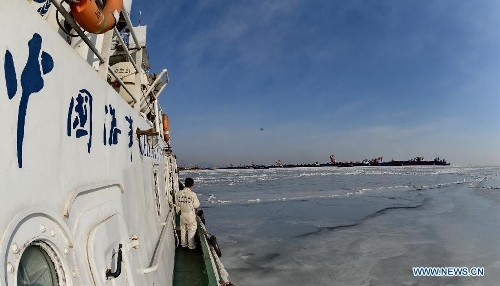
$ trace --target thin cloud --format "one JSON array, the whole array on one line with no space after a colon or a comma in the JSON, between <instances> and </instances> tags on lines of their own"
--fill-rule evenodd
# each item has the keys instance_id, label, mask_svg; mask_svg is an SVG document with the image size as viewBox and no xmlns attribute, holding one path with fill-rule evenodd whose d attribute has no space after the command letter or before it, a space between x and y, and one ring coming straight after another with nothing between
<instances>
[{"instance_id":1,"label":"thin cloud","mask_svg":"<svg viewBox=\"0 0 500 286\"><path fill-rule=\"evenodd\" d=\"M479 3L464 1L305 1L249 1L187 1L153 1L143 5L154 12L142 22L149 25L149 43L160 43L149 47L153 66L168 67L171 82L160 99L165 110L170 112L172 123L172 142L179 157L196 161L198 157L224 162L238 163L237 159L272 163L277 159L284 161L326 160L331 153L341 158L355 160L380 156L406 159L416 156L430 157L446 152L447 159L453 162L477 157L479 161L490 162L484 154L498 154L498 139L500 135L500 84L498 80L500 3L486 0ZM474 137L482 150L474 151ZM194 133L199 140L191 140Z\"/></svg>"}]
</instances>

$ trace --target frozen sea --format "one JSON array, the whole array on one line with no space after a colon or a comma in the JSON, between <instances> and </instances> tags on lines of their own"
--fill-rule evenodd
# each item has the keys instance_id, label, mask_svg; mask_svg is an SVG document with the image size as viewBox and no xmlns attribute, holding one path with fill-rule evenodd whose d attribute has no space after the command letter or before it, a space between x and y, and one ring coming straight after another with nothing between
<instances>
[{"instance_id":1,"label":"frozen sea","mask_svg":"<svg viewBox=\"0 0 500 286\"><path fill-rule=\"evenodd\" d=\"M500 167L406 166L402 167L356 167L348 168L328 167L312 168L182 171L180 178L193 177L195 181L195 191L199 196L209 232L216 235L222 254L222 259L231 281L237 285L498 285L500 278ZM412 267L484 267L484 277L417 277L413 275Z\"/></svg>"}]
</instances>

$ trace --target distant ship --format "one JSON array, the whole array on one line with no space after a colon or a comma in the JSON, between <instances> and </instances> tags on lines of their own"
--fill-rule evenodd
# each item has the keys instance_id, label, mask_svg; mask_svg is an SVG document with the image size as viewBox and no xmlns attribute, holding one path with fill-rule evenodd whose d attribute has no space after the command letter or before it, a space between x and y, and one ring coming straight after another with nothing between
<instances>
[{"instance_id":1,"label":"distant ship","mask_svg":"<svg viewBox=\"0 0 500 286\"><path fill-rule=\"evenodd\" d=\"M432 165L451 165L444 158L440 159L437 155L433 160L429 161L424 160L424 157L416 157L412 159L408 160L400 161L393 160L385 162L382 162L382 157L375 158L370 160L366 159L360 162L339 162L335 161L334 155L330 155L330 161L329 165L332 166L344 167L365 166L409 166Z\"/></svg>"},{"instance_id":2,"label":"distant ship","mask_svg":"<svg viewBox=\"0 0 500 286\"><path fill-rule=\"evenodd\" d=\"M438 157L434 158L434 160L429 161L425 161L423 157L416 157L412 159L404 161L398 161L392 160L388 162L383 162L378 165L381 166L405 166L424 165L449 165L451 164L446 161L446 159L441 159Z\"/></svg>"},{"instance_id":3,"label":"distant ship","mask_svg":"<svg viewBox=\"0 0 500 286\"><path fill-rule=\"evenodd\" d=\"M440 159L438 156L431 161L425 161L423 157L416 157L412 159L403 161L398 161L392 160L387 162L383 162L383 157L380 157L372 159L366 159L360 162L346 161L336 161L335 156L331 154L330 158L330 162L322 164L316 162L308 164L283 164L279 159L275 165L266 166L269 168L282 168L305 167L325 167L330 166L345 167L368 166L402 166L425 165L451 165L444 159Z\"/></svg>"},{"instance_id":4,"label":"distant ship","mask_svg":"<svg viewBox=\"0 0 500 286\"><path fill-rule=\"evenodd\" d=\"M257 165L253 163L250 165L244 165L236 166L232 165L225 167L221 167L217 169L258 169L281 168L313 167L330 167L334 166L339 167L346 167L369 166L403 166L434 165L438 166L451 165L445 159L441 159L437 157L430 161L425 161L423 157L416 157L412 159L403 161L398 161L392 160L387 162L383 162L383 157L379 157L374 159L366 159L360 162L348 161L336 161L335 156L331 154L330 158L330 162L326 163L322 163L316 162L312 163L290 164L284 164L281 160L277 160L274 165Z\"/></svg>"}]
</instances>

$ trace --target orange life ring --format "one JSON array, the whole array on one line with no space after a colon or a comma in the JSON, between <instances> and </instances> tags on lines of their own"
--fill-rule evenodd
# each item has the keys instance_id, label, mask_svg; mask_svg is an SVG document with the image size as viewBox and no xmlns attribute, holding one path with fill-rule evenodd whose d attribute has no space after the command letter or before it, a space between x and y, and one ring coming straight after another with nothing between
<instances>
[{"instance_id":1,"label":"orange life ring","mask_svg":"<svg viewBox=\"0 0 500 286\"><path fill-rule=\"evenodd\" d=\"M80 0L79 3L71 3L70 6L72 14L77 23L85 30L92 33L99 34L105 33L114 27L118 21L121 10L122 10L123 0L107 0L104 9L101 10L96 4L95 0Z\"/></svg>"},{"instance_id":2,"label":"orange life ring","mask_svg":"<svg viewBox=\"0 0 500 286\"><path fill-rule=\"evenodd\" d=\"M163 114L162 117L163 128L164 134L164 138L165 142L168 142L170 138L169 131L169 125L168 116L167 114Z\"/></svg>"}]
</instances>

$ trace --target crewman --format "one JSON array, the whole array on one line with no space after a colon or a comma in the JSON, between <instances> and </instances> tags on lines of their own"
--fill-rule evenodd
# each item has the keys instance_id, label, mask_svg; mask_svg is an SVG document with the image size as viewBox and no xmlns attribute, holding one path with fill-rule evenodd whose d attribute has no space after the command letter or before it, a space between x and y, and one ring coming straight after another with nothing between
<instances>
[{"instance_id":1,"label":"crewman","mask_svg":"<svg viewBox=\"0 0 500 286\"><path fill-rule=\"evenodd\" d=\"M189 249L195 249L196 245L194 239L197 228L196 214L196 210L200 205L197 195L191 190L194 185L194 180L191 178L185 178L185 188L177 193L176 198L176 211L180 216L181 242L181 247L189 247Z\"/></svg>"}]
</instances>

